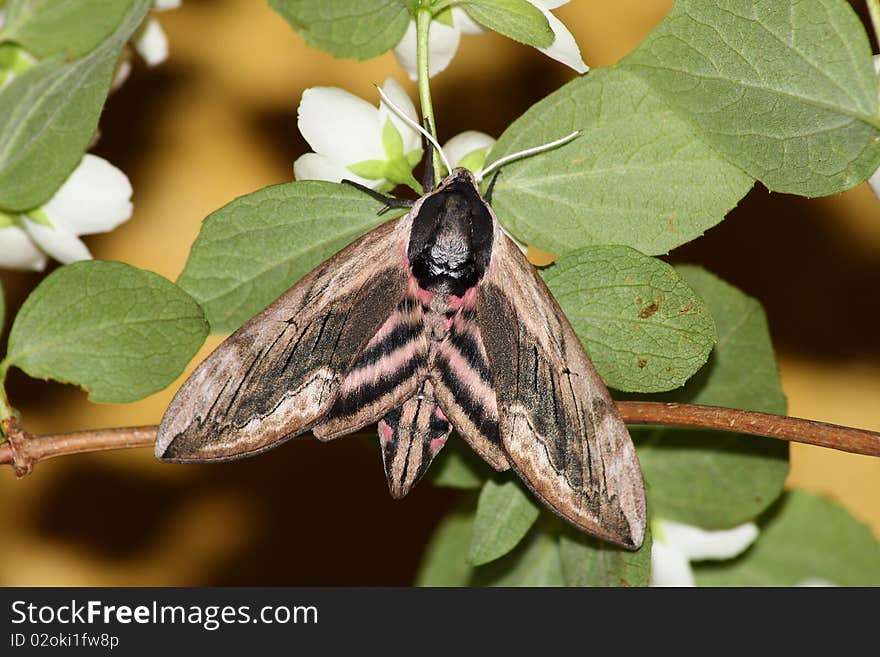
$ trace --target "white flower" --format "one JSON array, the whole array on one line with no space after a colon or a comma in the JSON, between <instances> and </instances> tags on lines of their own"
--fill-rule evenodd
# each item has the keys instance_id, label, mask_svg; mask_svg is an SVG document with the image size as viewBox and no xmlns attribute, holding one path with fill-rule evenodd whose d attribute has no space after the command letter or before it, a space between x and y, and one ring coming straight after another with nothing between
<instances>
[{"instance_id":1,"label":"white flower","mask_svg":"<svg viewBox=\"0 0 880 657\"><path fill-rule=\"evenodd\" d=\"M589 68L584 62L574 37L559 19L549 11L569 3L569 0L527 0L542 12L547 19L550 27L554 34L554 41L548 48L538 48L543 53L555 60L560 62L582 74L587 72Z\"/></svg>"},{"instance_id":2,"label":"white flower","mask_svg":"<svg viewBox=\"0 0 880 657\"><path fill-rule=\"evenodd\" d=\"M155 66L166 60L169 52L168 39L159 22L156 18L151 17L141 26L132 38L132 44L148 66ZM157 11L162 11L179 8L182 0L155 0L153 9Z\"/></svg>"},{"instance_id":3,"label":"white flower","mask_svg":"<svg viewBox=\"0 0 880 657\"><path fill-rule=\"evenodd\" d=\"M476 131L467 131L457 135L446 142L442 148L453 168L464 167L476 174L480 172L488 154L496 140L487 134Z\"/></svg>"},{"instance_id":4,"label":"white flower","mask_svg":"<svg viewBox=\"0 0 880 657\"><path fill-rule=\"evenodd\" d=\"M486 31L478 24L460 7L453 7L450 12L443 12L432 21L429 32L429 52L428 61L430 78L446 69L458 48L461 34L477 34ZM401 40L393 50L398 61L413 81L418 79L416 48L416 25L414 20L410 20L408 27Z\"/></svg>"},{"instance_id":5,"label":"white flower","mask_svg":"<svg viewBox=\"0 0 880 657\"><path fill-rule=\"evenodd\" d=\"M301 155L294 163L294 173L298 180L312 179L336 182L349 179L375 189L389 189L398 184L418 185L412 175L412 169L422 157L421 136L381 102L378 107L344 90L333 87L314 87L304 91L298 110L298 128L314 152ZM415 122L419 122L415 107L407 94L395 80L388 78L382 88L391 101Z\"/></svg>"},{"instance_id":6,"label":"white flower","mask_svg":"<svg viewBox=\"0 0 880 657\"><path fill-rule=\"evenodd\" d=\"M880 198L880 168L878 168L869 179L868 182L871 188L877 197ZM875 55L873 59L875 73L880 74L880 55Z\"/></svg>"},{"instance_id":7,"label":"white flower","mask_svg":"<svg viewBox=\"0 0 880 657\"><path fill-rule=\"evenodd\" d=\"M431 22L429 34L429 74L431 78L446 69L458 48L461 34L474 34L486 31L477 23L460 7L453 7L450 13L442 12ZM582 58L578 47L571 33L550 11L568 3L570 0L526 0L544 14L554 35L554 42L548 48L538 48L541 52L581 73L585 73L588 69ZM403 37L394 50L397 59L413 80L417 80L416 35L415 21L411 20Z\"/></svg>"},{"instance_id":8,"label":"white flower","mask_svg":"<svg viewBox=\"0 0 880 657\"><path fill-rule=\"evenodd\" d=\"M169 50L167 37L156 18L149 18L137 32L132 40L133 45L148 66L156 66L167 59Z\"/></svg>"},{"instance_id":9,"label":"white flower","mask_svg":"<svg viewBox=\"0 0 880 657\"><path fill-rule=\"evenodd\" d=\"M67 263L91 258L91 254L78 236L109 231L128 219L132 212L131 198L132 188L124 173L102 158L87 153L79 165L49 201L39 208L14 216L0 214L0 267L7 268L41 270L45 267L48 257Z\"/></svg>"},{"instance_id":10,"label":"white flower","mask_svg":"<svg viewBox=\"0 0 880 657\"><path fill-rule=\"evenodd\" d=\"M751 545L758 536L758 527L753 523L748 523L726 530L711 531L692 526L656 518L652 523L653 540L651 586L694 586L695 583L690 561L728 559L738 555Z\"/></svg>"}]
</instances>

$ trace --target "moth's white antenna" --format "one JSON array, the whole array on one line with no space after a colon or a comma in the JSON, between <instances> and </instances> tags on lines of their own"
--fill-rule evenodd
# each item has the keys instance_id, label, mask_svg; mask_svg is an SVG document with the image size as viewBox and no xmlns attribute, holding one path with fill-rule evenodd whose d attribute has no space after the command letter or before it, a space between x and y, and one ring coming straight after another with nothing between
<instances>
[{"instance_id":1,"label":"moth's white antenna","mask_svg":"<svg viewBox=\"0 0 880 657\"><path fill-rule=\"evenodd\" d=\"M405 112L392 102L382 89L377 84L376 87L382 100L401 120L424 136L434 147L440 155L442 161L448 172L452 172L452 168L445 154L437 141L432 135L416 122L407 116Z\"/></svg>"},{"instance_id":2,"label":"moth's white antenna","mask_svg":"<svg viewBox=\"0 0 880 657\"><path fill-rule=\"evenodd\" d=\"M550 150L556 147L564 144L572 140L581 134L581 130L577 130L566 136L551 142L514 153L501 158L490 165L481 172L478 177L478 182L484 178L487 174L505 164L514 160L546 151Z\"/></svg>"}]
</instances>

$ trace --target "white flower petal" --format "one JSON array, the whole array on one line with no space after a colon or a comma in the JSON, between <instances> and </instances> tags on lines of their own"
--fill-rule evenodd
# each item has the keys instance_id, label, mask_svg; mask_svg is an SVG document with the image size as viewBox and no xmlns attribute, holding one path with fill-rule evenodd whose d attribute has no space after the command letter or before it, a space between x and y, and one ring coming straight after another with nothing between
<instances>
[{"instance_id":1,"label":"white flower petal","mask_svg":"<svg viewBox=\"0 0 880 657\"><path fill-rule=\"evenodd\" d=\"M137 34L134 40L134 47L149 66L155 66L167 59L169 50L167 38L158 21L151 17Z\"/></svg>"},{"instance_id":2,"label":"white flower petal","mask_svg":"<svg viewBox=\"0 0 880 657\"><path fill-rule=\"evenodd\" d=\"M129 77L132 69L131 59L127 55L123 55L122 59L120 60L114 75L114 78L111 84L111 90L114 91L121 87Z\"/></svg>"},{"instance_id":3,"label":"white flower petal","mask_svg":"<svg viewBox=\"0 0 880 657\"><path fill-rule=\"evenodd\" d=\"M154 5L154 9L158 11L163 11L167 10L176 9L181 6L181 0L155 0Z\"/></svg>"},{"instance_id":4,"label":"white flower petal","mask_svg":"<svg viewBox=\"0 0 880 657\"><path fill-rule=\"evenodd\" d=\"M684 553L674 545L660 541L655 537L652 546L651 558L652 568L650 584L656 587L690 587L695 586L693 574L688 560Z\"/></svg>"},{"instance_id":5,"label":"white flower petal","mask_svg":"<svg viewBox=\"0 0 880 657\"><path fill-rule=\"evenodd\" d=\"M407 153L413 150L421 149L421 137L419 133L405 123L381 100L379 105L380 125L384 127L387 117L391 119L403 139L403 152ZM388 98L412 120L418 125L420 122L416 109L411 99L404 89L390 76L385 82L382 88Z\"/></svg>"},{"instance_id":6,"label":"white flower petal","mask_svg":"<svg viewBox=\"0 0 880 657\"><path fill-rule=\"evenodd\" d=\"M110 231L131 217L132 211L131 197L133 188L123 172L102 158L91 154L86 154L79 165L50 200L41 209L50 219L55 227L75 235L79 235Z\"/></svg>"},{"instance_id":7,"label":"white flower petal","mask_svg":"<svg viewBox=\"0 0 880 657\"><path fill-rule=\"evenodd\" d=\"M372 188L377 188L382 184L383 180L369 180L356 175L337 161L325 156L315 153L308 153L299 157L294 163L294 175L297 180L322 180L332 182L340 182L344 179L351 180Z\"/></svg>"},{"instance_id":8,"label":"white flower petal","mask_svg":"<svg viewBox=\"0 0 880 657\"><path fill-rule=\"evenodd\" d=\"M428 56L429 70L429 76L433 77L447 68L458 48L460 37L460 30L456 27L450 27L437 21L432 21L429 33L429 52ZM394 53L398 61L412 80L417 80L416 31L415 21L410 21L404 36L394 49Z\"/></svg>"},{"instance_id":9,"label":"white flower petal","mask_svg":"<svg viewBox=\"0 0 880 657\"><path fill-rule=\"evenodd\" d=\"M384 149L382 145L380 115L378 109L366 101L344 90L333 87L315 87L304 90L298 110L298 125L300 132L315 152L337 161L344 166L368 160L385 159Z\"/></svg>"},{"instance_id":10,"label":"white flower petal","mask_svg":"<svg viewBox=\"0 0 880 657\"><path fill-rule=\"evenodd\" d=\"M872 175L869 179L868 183L870 187L873 191L876 196L880 199L880 167Z\"/></svg>"},{"instance_id":11,"label":"white flower petal","mask_svg":"<svg viewBox=\"0 0 880 657\"><path fill-rule=\"evenodd\" d=\"M36 247L26 232L18 226L10 226L0 229L0 268L40 271L44 269L47 262L47 256Z\"/></svg>"},{"instance_id":12,"label":"white flower petal","mask_svg":"<svg viewBox=\"0 0 880 657\"><path fill-rule=\"evenodd\" d=\"M543 11L548 10L552 10L567 4L571 1L569 0L525 0L537 8Z\"/></svg>"},{"instance_id":13,"label":"white flower petal","mask_svg":"<svg viewBox=\"0 0 880 657\"><path fill-rule=\"evenodd\" d=\"M723 559L731 558L741 553L754 542L759 533L756 525L750 522L730 529L722 530L705 530L695 526L687 525L666 520L659 520L660 529L666 543L674 546L679 550L690 560Z\"/></svg>"},{"instance_id":14,"label":"white flower petal","mask_svg":"<svg viewBox=\"0 0 880 657\"><path fill-rule=\"evenodd\" d=\"M485 32L485 28L471 18L469 14L460 7L456 6L452 8L452 17L454 26L463 34L479 34Z\"/></svg>"},{"instance_id":15,"label":"white flower petal","mask_svg":"<svg viewBox=\"0 0 880 657\"><path fill-rule=\"evenodd\" d=\"M560 20L547 10L542 10L555 36L554 42L548 48L539 48L538 50L550 57L568 66L581 74L585 73L590 69L584 62L576 42L573 36Z\"/></svg>"},{"instance_id":16,"label":"white flower petal","mask_svg":"<svg viewBox=\"0 0 880 657\"><path fill-rule=\"evenodd\" d=\"M453 167L457 167L464 157L479 149L490 147L494 144L496 140L490 136L484 133L476 131L466 131L455 136L447 141L443 148L443 150Z\"/></svg>"},{"instance_id":17,"label":"white flower petal","mask_svg":"<svg viewBox=\"0 0 880 657\"><path fill-rule=\"evenodd\" d=\"M410 79L414 81L418 79L416 43L416 26L414 20L410 20L406 30L401 40L393 49L394 54L399 63L407 73Z\"/></svg>"},{"instance_id":18,"label":"white flower petal","mask_svg":"<svg viewBox=\"0 0 880 657\"><path fill-rule=\"evenodd\" d=\"M64 264L84 260L88 260L92 258L91 254L83 242L74 234L60 228L54 228L33 222L25 216L23 223L28 234L39 247L53 258Z\"/></svg>"}]
</instances>

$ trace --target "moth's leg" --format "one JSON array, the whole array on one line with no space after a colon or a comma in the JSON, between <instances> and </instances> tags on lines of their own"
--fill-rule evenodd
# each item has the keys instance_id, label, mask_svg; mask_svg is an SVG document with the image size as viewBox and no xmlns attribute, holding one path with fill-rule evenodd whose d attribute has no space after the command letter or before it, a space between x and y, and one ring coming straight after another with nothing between
<instances>
[{"instance_id":1,"label":"moth's leg","mask_svg":"<svg viewBox=\"0 0 880 657\"><path fill-rule=\"evenodd\" d=\"M491 200L495 184L499 175L501 171L499 170L494 173L486 192L484 198L487 204L491 204Z\"/></svg>"},{"instance_id":2,"label":"moth's leg","mask_svg":"<svg viewBox=\"0 0 880 657\"><path fill-rule=\"evenodd\" d=\"M399 198L389 195L383 194L352 180L344 179L341 182L349 185L367 194L373 198L386 204L378 213L380 215L393 208L411 208L415 202L411 200Z\"/></svg>"}]
</instances>

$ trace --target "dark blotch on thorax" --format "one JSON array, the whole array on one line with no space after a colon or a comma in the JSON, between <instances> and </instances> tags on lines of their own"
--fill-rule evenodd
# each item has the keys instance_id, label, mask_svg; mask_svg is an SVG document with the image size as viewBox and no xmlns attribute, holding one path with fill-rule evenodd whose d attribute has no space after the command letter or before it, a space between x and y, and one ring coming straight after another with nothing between
<instances>
[{"instance_id":1,"label":"dark blotch on thorax","mask_svg":"<svg viewBox=\"0 0 880 657\"><path fill-rule=\"evenodd\" d=\"M440 188L425 199L413 221L408 250L408 256L413 273L422 288L429 291L462 296L467 289L475 285L487 268L491 257L493 234L492 217L486 204L480 195L469 173L458 168Z\"/></svg>"}]
</instances>

